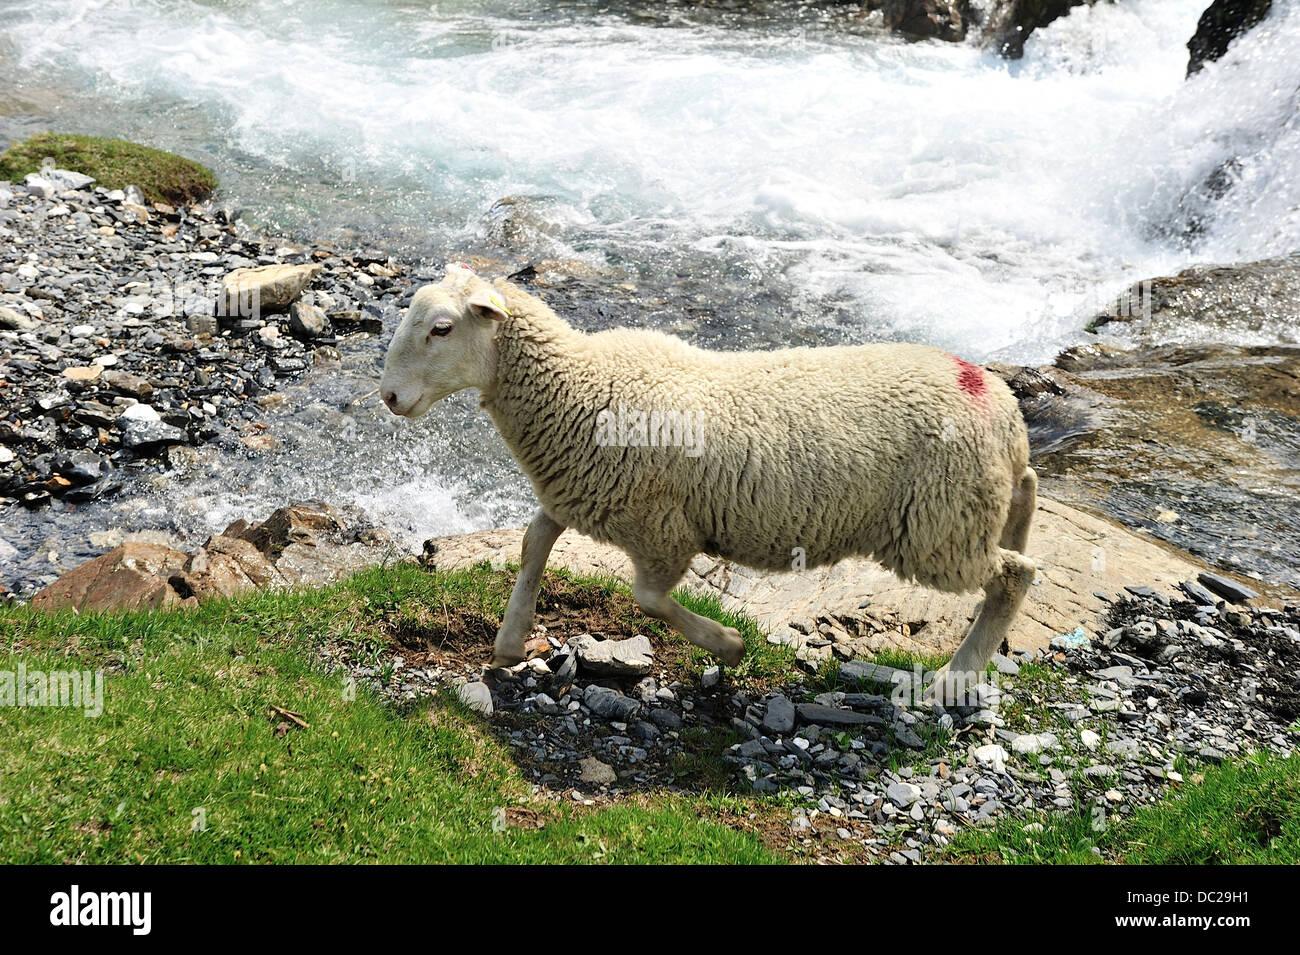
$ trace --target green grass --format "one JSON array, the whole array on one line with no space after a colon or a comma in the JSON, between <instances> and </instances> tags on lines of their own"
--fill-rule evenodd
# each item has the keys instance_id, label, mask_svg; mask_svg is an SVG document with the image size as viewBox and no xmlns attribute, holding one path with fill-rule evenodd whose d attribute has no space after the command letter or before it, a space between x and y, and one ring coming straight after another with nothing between
<instances>
[{"instance_id":1,"label":"green grass","mask_svg":"<svg viewBox=\"0 0 1300 955\"><path fill-rule=\"evenodd\" d=\"M796 673L795 651L790 648L767 643L767 633L749 616L724 609L717 595L678 588L672 595L687 609L738 630L746 645L745 656L738 666L728 668L728 676L733 682L751 686L789 681ZM703 650L691 647L691 662L698 670L714 665L717 661Z\"/></svg>"},{"instance_id":2,"label":"green grass","mask_svg":"<svg viewBox=\"0 0 1300 955\"><path fill-rule=\"evenodd\" d=\"M0 157L0 180L19 182L28 174L40 171L47 158L52 159L57 168L64 168L94 177L98 184L110 189L121 189L128 185L138 185L148 201L181 204L201 200L212 193L218 183L211 171L198 163L170 153L118 139L56 133L39 134L13 146Z\"/></svg>"},{"instance_id":3,"label":"green grass","mask_svg":"<svg viewBox=\"0 0 1300 955\"><path fill-rule=\"evenodd\" d=\"M448 701L400 712L312 666L312 650L327 638L373 648L382 629L456 609L498 615L508 591L508 576L483 569L431 573L406 564L365 571L345 583L317 591L254 594L185 611L42 614L23 607L0 610L0 669L109 669L102 716L88 719L80 709L0 707L0 862L82 862L463 862L766 863L780 860L754 836L708 820L724 810L705 799L659 796L605 808L530 802L524 777L480 719ZM310 725L277 734L273 705L298 714Z\"/></svg>"},{"instance_id":4,"label":"green grass","mask_svg":"<svg viewBox=\"0 0 1300 955\"><path fill-rule=\"evenodd\" d=\"M1286 758L1264 752L1235 762L1206 767L1156 804L1140 808L1130 817L1117 821L1094 815L1090 805L1069 813L1045 815L1036 821L1042 831L1025 831L1034 820L1010 820L992 827L958 832L942 861L1019 864L1095 864L1104 861L1137 865L1300 864L1300 752Z\"/></svg>"},{"instance_id":5,"label":"green grass","mask_svg":"<svg viewBox=\"0 0 1300 955\"><path fill-rule=\"evenodd\" d=\"M401 563L369 570L320 591L260 592L183 611L43 614L26 607L0 608L0 671L102 669L109 673L102 716L88 719L79 708L0 707L0 862L460 862L771 863L789 859L788 793L769 798L737 792L732 766L720 758L737 734L688 728L672 765L678 782L695 795L643 794L603 808L531 799L528 780L484 721L448 699L398 710L314 664L322 644L344 645L359 658L380 664L391 656L394 634L431 634L452 617L486 650L509 595L513 575L481 566L447 573ZM1300 860L1300 757L1261 756L1193 772L1163 800L1126 818L1093 818L1090 801L1079 799L1077 810L962 831L935 861L990 863L1294 863ZM559 613L577 596L645 632L662 632L637 613L621 580L550 574L538 610ZM754 622L694 593L680 595L693 609L742 630L753 657L728 677L760 683L795 676L789 650L770 646ZM1027 664L1017 679L1018 702L1003 711L1009 723L1048 727L1046 704L1064 693L1058 669ZM676 637L664 649L692 668L711 662ZM901 750L886 763L923 762L944 743L936 734L923 754ZM881 662L910 669L915 657L883 654ZM299 713L308 726L295 727L271 708ZM1063 746L1074 745L1067 725L1059 726Z\"/></svg>"}]
</instances>

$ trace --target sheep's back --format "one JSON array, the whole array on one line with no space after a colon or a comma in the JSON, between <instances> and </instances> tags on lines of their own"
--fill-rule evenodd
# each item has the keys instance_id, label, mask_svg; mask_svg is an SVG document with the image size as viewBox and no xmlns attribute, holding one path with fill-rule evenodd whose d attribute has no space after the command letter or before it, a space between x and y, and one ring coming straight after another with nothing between
<instances>
[{"instance_id":1,"label":"sheep's back","mask_svg":"<svg viewBox=\"0 0 1300 955\"><path fill-rule=\"evenodd\" d=\"M804 560L809 566L832 562L850 554L873 554L905 577L929 577L937 584L969 589L984 583L993 561L1013 481L1027 463L1027 441L1015 399L1001 380L934 348L897 344L731 353L703 352L670 339L650 345L649 373L614 390L629 407L696 415L705 425L698 457L674 448L640 448L633 456L648 471L635 483L648 497L628 502L636 514L653 514L656 504L679 508L700 549L756 566L782 569ZM663 529L672 523L672 512L657 515L653 525ZM935 564L938 550L954 555L943 567Z\"/></svg>"}]
</instances>

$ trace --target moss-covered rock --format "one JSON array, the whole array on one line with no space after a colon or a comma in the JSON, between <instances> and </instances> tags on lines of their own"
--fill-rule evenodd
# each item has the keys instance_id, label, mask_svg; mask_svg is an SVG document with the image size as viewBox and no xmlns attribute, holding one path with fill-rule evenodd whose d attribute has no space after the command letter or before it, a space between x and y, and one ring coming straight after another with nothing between
<instances>
[{"instance_id":1,"label":"moss-covered rock","mask_svg":"<svg viewBox=\"0 0 1300 955\"><path fill-rule=\"evenodd\" d=\"M177 204L201 200L211 194L217 184L214 174L201 164L161 150L118 139L59 133L42 133L16 144L0 156L0 180L20 181L28 174L38 172L49 158L57 168L68 169L94 177L98 184L110 189L119 189L129 185L139 186L148 201Z\"/></svg>"}]
</instances>

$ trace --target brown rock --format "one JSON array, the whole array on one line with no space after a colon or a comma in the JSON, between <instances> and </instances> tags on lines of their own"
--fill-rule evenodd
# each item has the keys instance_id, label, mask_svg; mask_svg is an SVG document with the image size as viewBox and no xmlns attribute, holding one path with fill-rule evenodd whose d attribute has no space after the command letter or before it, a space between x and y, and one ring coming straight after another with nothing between
<instances>
[{"instance_id":1,"label":"brown rock","mask_svg":"<svg viewBox=\"0 0 1300 955\"><path fill-rule=\"evenodd\" d=\"M153 395L153 387L145 378L123 371L110 371L103 373L103 382L112 392L132 397L142 401L146 401Z\"/></svg>"},{"instance_id":2,"label":"brown rock","mask_svg":"<svg viewBox=\"0 0 1300 955\"><path fill-rule=\"evenodd\" d=\"M169 607L185 601L170 585L167 578L186 563L187 555L170 547L142 542L128 542L68 572L34 596L32 606L44 609L71 607L81 610L136 609Z\"/></svg>"},{"instance_id":3,"label":"brown rock","mask_svg":"<svg viewBox=\"0 0 1300 955\"><path fill-rule=\"evenodd\" d=\"M264 522L250 525L242 520L234 522L223 532L225 536L239 538L251 542L261 553L275 561L291 543L312 547L321 542L331 543L339 540L345 529L341 514L322 500L295 503L278 509Z\"/></svg>"},{"instance_id":4,"label":"brown rock","mask_svg":"<svg viewBox=\"0 0 1300 955\"><path fill-rule=\"evenodd\" d=\"M967 30L963 9L964 5L960 0L883 0L881 7L885 26L909 38L935 38L948 41L958 41L965 38Z\"/></svg>"},{"instance_id":5,"label":"brown rock","mask_svg":"<svg viewBox=\"0 0 1300 955\"><path fill-rule=\"evenodd\" d=\"M186 563L184 569L186 583L193 595L201 600L216 596L232 596L246 591L285 583L284 578L276 568L251 542L238 538L219 535L210 538Z\"/></svg>"},{"instance_id":6,"label":"brown rock","mask_svg":"<svg viewBox=\"0 0 1300 955\"><path fill-rule=\"evenodd\" d=\"M89 366L71 366L63 368L62 375L70 380L81 381L92 381L100 377L103 371L102 365L91 365Z\"/></svg>"}]
</instances>

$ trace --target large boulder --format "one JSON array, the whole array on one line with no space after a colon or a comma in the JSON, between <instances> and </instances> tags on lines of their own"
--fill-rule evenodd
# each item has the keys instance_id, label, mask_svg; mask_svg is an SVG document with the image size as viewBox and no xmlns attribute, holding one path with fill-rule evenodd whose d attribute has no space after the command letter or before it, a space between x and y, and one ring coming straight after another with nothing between
<instances>
[{"instance_id":1,"label":"large boulder","mask_svg":"<svg viewBox=\"0 0 1300 955\"><path fill-rule=\"evenodd\" d=\"M1186 76L1199 72L1207 62L1215 61L1222 57L1233 41L1264 19L1271 10L1272 0L1214 0L1201 16L1195 33L1187 45L1190 54Z\"/></svg>"},{"instance_id":2,"label":"large boulder","mask_svg":"<svg viewBox=\"0 0 1300 955\"><path fill-rule=\"evenodd\" d=\"M969 6L966 0L883 0L880 5L884 26L906 37L917 39L933 38L948 41L960 41L966 37Z\"/></svg>"},{"instance_id":3,"label":"large boulder","mask_svg":"<svg viewBox=\"0 0 1300 955\"><path fill-rule=\"evenodd\" d=\"M1073 7L1094 4L1099 0L989 0L983 3L974 3L969 0L868 0L867 10L879 10L884 26L910 39L937 39L947 41L962 41L969 35L978 35L983 43L993 46L1004 56L1015 59L1022 56L1025 42L1035 29L1042 27L1067 14Z\"/></svg>"},{"instance_id":4,"label":"large boulder","mask_svg":"<svg viewBox=\"0 0 1300 955\"><path fill-rule=\"evenodd\" d=\"M172 579L172 586L181 591L188 589L188 595L201 600L219 596L230 597L250 590L284 584L285 578L271 561L250 541L216 534L186 560L182 580Z\"/></svg>"},{"instance_id":5,"label":"large boulder","mask_svg":"<svg viewBox=\"0 0 1300 955\"><path fill-rule=\"evenodd\" d=\"M170 578L181 570L189 558L185 553L166 546L143 542L127 542L69 572L33 596L32 605L47 610L71 607L80 610L137 609L167 607L186 602L188 596L178 592L170 583Z\"/></svg>"},{"instance_id":6,"label":"large boulder","mask_svg":"<svg viewBox=\"0 0 1300 955\"><path fill-rule=\"evenodd\" d=\"M987 43L996 47L1000 54L1008 58L1016 59L1023 55L1025 42L1035 29L1041 28L1066 15L1076 6L1096 4L1097 0L992 0L980 31Z\"/></svg>"},{"instance_id":7,"label":"large boulder","mask_svg":"<svg viewBox=\"0 0 1300 955\"><path fill-rule=\"evenodd\" d=\"M1117 335L1128 343L1149 346L1174 343L1203 344L1250 339L1289 342L1300 340L1300 252L1288 256L1231 265L1194 266L1171 276L1156 277L1140 283L1091 320L1088 330Z\"/></svg>"},{"instance_id":8,"label":"large boulder","mask_svg":"<svg viewBox=\"0 0 1300 955\"><path fill-rule=\"evenodd\" d=\"M323 267L318 264L306 265L272 265L237 269L225 275L219 312L225 317L256 318L260 315L285 311L296 300L312 279Z\"/></svg>"}]
</instances>

